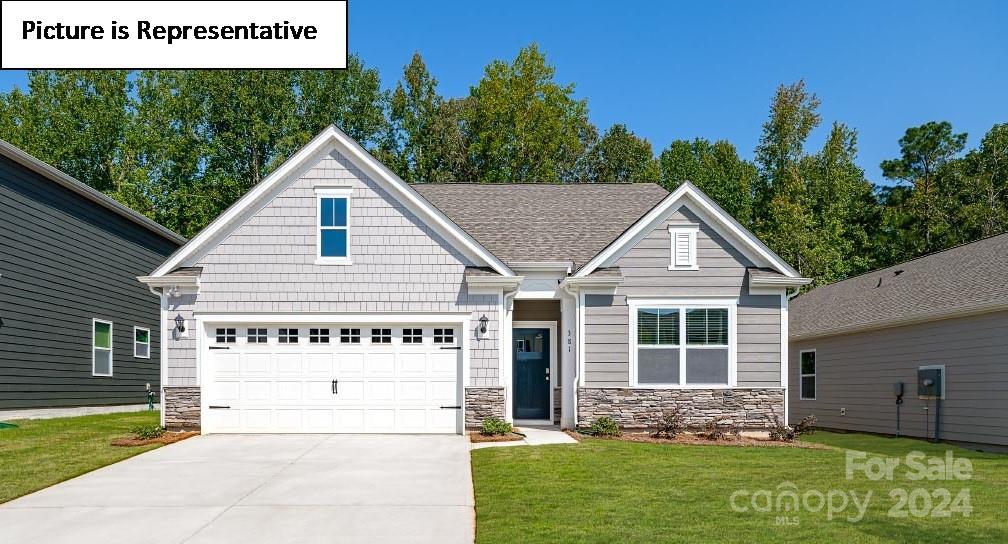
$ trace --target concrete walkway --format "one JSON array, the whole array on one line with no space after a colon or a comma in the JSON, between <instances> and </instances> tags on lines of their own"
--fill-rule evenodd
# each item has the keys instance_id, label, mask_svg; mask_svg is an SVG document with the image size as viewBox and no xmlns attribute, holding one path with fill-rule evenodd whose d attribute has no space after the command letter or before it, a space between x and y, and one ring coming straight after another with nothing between
<instances>
[{"instance_id":1,"label":"concrete walkway","mask_svg":"<svg viewBox=\"0 0 1008 544\"><path fill-rule=\"evenodd\" d=\"M472 543L474 536L474 509L468 442L463 436L369 435L212 435L197 437L154 450L10 502L0 506L0 542L173 544L232 543Z\"/></svg>"},{"instance_id":2,"label":"concrete walkway","mask_svg":"<svg viewBox=\"0 0 1008 544\"><path fill-rule=\"evenodd\" d=\"M576 444L578 441L560 430L558 426L524 426L514 428L518 431L526 436L524 440L505 442L491 442L475 443L471 445L472 449L480 449L490 447L499 447L533 445L564 444Z\"/></svg>"}]
</instances>

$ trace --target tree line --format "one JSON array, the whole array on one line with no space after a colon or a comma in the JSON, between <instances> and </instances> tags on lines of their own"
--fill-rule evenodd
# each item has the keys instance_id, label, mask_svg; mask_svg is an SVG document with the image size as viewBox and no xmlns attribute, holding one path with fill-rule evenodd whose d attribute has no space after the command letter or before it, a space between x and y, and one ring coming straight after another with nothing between
<instances>
[{"instance_id":1,"label":"tree line","mask_svg":"<svg viewBox=\"0 0 1008 544\"><path fill-rule=\"evenodd\" d=\"M556 81L554 68L535 44L522 49L512 61L492 60L465 97L442 97L419 52L414 55L392 88L383 89L378 71L352 55L345 71L288 70L184 71L32 71L26 93L17 88L0 96L0 136L183 235L192 236L327 125L335 123L408 182L658 183L671 190L688 178L804 274L821 284L1008 230L1008 123L993 125L976 149L966 150L966 133L956 133L948 122L931 122L908 128L900 141L900 155L880 164L888 185L874 185L857 165L857 130L834 120L822 149L808 149L808 136L823 123L819 98L800 81L777 88L752 159L743 158L728 140L677 140L656 154L650 143L619 123L602 132L589 121L587 99L576 98L574 84Z\"/></svg>"}]
</instances>

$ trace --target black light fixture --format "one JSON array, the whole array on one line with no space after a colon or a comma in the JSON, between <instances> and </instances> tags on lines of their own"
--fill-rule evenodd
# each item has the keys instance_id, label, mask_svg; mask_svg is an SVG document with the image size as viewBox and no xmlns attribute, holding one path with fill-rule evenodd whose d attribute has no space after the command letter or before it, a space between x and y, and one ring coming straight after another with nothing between
<instances>
[{"instance_id":1,"label":"black light fixture","mask_svg":"<svg viewBox=\"0 0 1008 544\"><path fill-rule=\"evenodd\" d=\"M479 318L479 333L482 335L486 335L488 328L488 318L484 315Z\"/></svg>"},{"instance_id":2,"label":"black light fixture","mask_svg":"<svg viewBox=\"0 0 1008 544\"><path fill-rule=\"evenodd\" d=\"M176 325L175 330L180 334L185 332L185 321L184 317L178 314L174 319Z\"/></svg>"}]
</instances>

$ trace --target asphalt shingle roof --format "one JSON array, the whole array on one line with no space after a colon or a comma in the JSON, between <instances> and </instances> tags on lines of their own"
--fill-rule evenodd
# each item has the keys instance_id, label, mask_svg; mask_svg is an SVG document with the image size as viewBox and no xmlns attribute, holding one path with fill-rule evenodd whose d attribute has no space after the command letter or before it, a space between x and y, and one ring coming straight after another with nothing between
<instances>
[{"instance_id":1,"label":"asphalt shingle roof","mask_svg":"<svg viewBox=\"0 0 1008 544\"><path fill-rule=\"evenodd\" d=\"M1008 234L1003 234L939 252L812 290L791 301L789 313L789 330L792 338L809 338L944 317L1008 305Z\"/></svg>"},{"instance_id":2,"label":"asphalt shingle roof","mask_svg":"<svg viewBox=\"0 0 1008 544\"><path fill-rule=\"evenodd\" d=\"M520 262L573 261L576 269L582 266L669 194L665 189L654 183L636 184L416 184L411 186L491 252L507 264Z\"/></svg>"}]
</instances>

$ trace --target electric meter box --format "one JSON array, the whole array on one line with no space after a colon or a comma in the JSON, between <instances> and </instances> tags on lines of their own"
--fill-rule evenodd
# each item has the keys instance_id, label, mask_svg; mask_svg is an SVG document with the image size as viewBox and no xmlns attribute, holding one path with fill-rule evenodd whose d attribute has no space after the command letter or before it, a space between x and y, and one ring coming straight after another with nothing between
<instances>
[{"instance_id":1,"label":"electric meter box","mask_svg":"<svg viewBox=\"0 0 1008 544\"><path fill-rule=\"evenodd\" d=\"M918 397L922 399L941 399L944 395L944 376L943 369L939 368L918 368Z\"/></svg>"}]
</instances>

